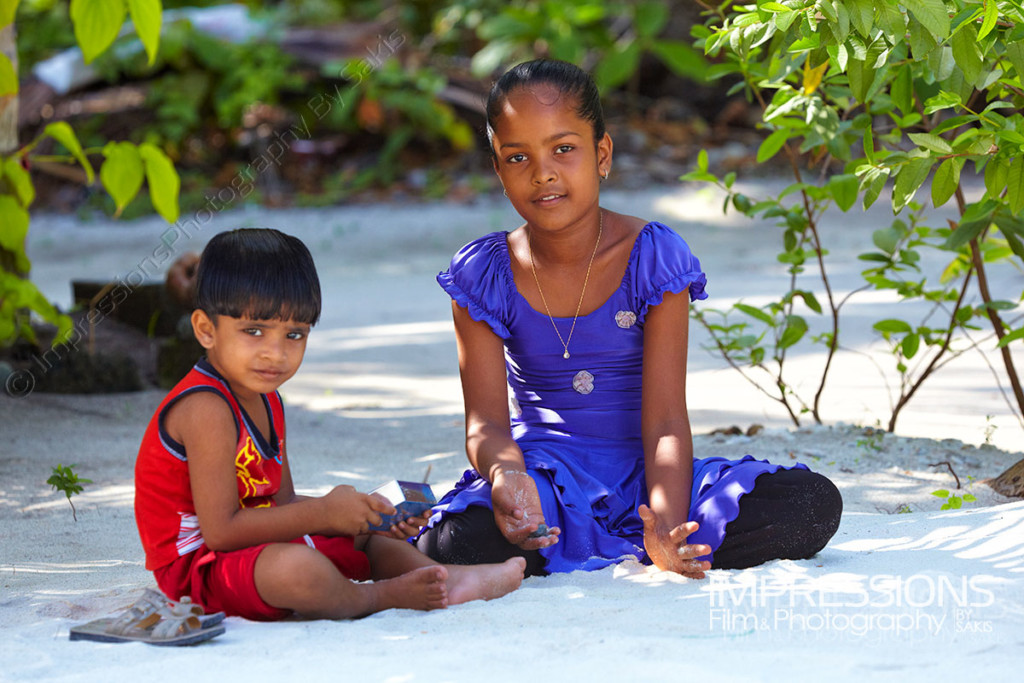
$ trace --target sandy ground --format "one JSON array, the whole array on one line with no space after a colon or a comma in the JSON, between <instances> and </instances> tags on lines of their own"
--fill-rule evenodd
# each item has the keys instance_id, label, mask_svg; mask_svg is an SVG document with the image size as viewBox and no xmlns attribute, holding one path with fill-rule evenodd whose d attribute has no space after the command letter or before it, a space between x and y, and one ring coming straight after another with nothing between
<instances>
[{"instance_id":1,"label":"sandy ground","mask_svg":"<svg viewBox=\"0 0 1024 683\"><path fill-rule=\"evenodd\" d=\"M1010 680L1024 642L1024 502L1002 498L983 483L1021 458L1021 429L991 378L995 356L969 350L923 387L900 419L897 437L869 429L888 420L890 401L879 375L888 358L872 341L869 321L885 316L893 301L866 295L852 301L843 343L822 407L827 426L794 429L782 412L709 352L701 330L692 329L688 388L697 456L751 454L784 462L801 461L833 478L844 494L845 512L839 532L827 548L811 561L777 561L745 571L713 571L705 581L690 581L629 562L597 572L528 579L519 591L490 603L476 602L433 613L394 610L355 622L286 622L264 625L228 618L226 635L197 648L178 649L68 642L69 626L119 610L150 585L132 517L132 466L140 435L162 392L91 396L32 393L20 399L0 398L0 681L180 680L250 680L256 665L261 676L384 681L567 680L664 680L704 675L720 680L786 680L827 675L835 679L924 680L931 679ZM317 493L344 482L365 490L394 477L420 479L430 466L430 481L440 493L463 469L461 404L448 300L431 279L459 245L486 231L513 227L516 216L499 201L460 206L434 204L281 211L226 210L186 237L156 221L79 223L67 217L35 217L29 246L34 279L53 301L70 302L69 278L134 278L164 241L176 252L200 248L215 231L246 225L275 226L302 237L313 251L324 286L325 310L299 374L284 387L294 474L300 492ZM717 198L676 187L605 195L606 207L664 221L681 231L709 273L710 306L760 302L784 274L774 259L775 228L721 215ZM883 208L842 218L826 233L839 296L855 287L870 231L892 219ZM94 482L75 500L77 523L66 498L44 483L57 463L72 464ZM1024 278L1010 270L994 272L994 286L1016 299ZM959 510L941 511L937 488L978 497ZM756 423L768 427L755 437L710 435L713 428ZM791 357L794 368L815 368L822 357L808 351ZM965 487L957 492L950 466Z\"/></svg>"}]
</instances>

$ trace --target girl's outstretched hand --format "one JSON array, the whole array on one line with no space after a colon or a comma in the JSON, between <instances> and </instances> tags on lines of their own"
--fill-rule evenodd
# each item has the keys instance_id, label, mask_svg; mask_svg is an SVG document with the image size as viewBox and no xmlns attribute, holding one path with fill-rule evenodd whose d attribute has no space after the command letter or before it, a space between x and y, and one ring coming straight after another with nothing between
<instances>
[{"instance_id":1,"label":"girl's outstretched hand","mask_svg":"<svg viewBox=\"0 0 1024 683\"><path fill-rule=\"evenodd\" d=\"M393 524L387 531L374 531L373 533L386 536L400 540L406 540L417 535L422 527L426 526L432 514L432 510L427 510L419 516L411 517Z\"/></svg>"},{"instance_id":2,"label":"girl's outstretched hand","mask_svg":"<svg viewBox=\"0 0 1024 683\"><path fill-rule=\"evenodd\" d=\"M644 545L649 557L659 569L675 572L691 578L704 578L704 572L711 568L710 562L698 560L695 558L711 553L711 548L704 544L686 544L687 537L698 529L699 525L692 520L669 530L655 512L646 505L641 505L638 509L644 528Z\"/></svg>"},{"instance_id":3,"label":"girl's outstretched hand","mask_svg":"<svg viewBox=\"0 0 1024 683\"><path fill-rule=\"evenodd\" d=\"M497 525L507 540L525 550L535 550L556 544L561 530L556 527L546 527L539 495L534 480L526 471L499 471L492 482L492 504ZM546 534L538 536L533 535L543 525L547 530Z\"/></svg>"}]
</instances>

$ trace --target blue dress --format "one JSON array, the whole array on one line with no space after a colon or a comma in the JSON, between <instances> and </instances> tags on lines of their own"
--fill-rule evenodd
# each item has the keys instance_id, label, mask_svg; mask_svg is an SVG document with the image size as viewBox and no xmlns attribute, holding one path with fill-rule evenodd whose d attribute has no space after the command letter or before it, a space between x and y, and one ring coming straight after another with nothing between
<instances>
[{"instance_id":1,"label":"blue dress","mask_svg":"<svg viewBox=\"0 0 1024 683\"><path fill-rule=\"evenodd\" d=\"M548 572L598 569L631 557L649 563L643 544L643 525L636 508L647 500L641 432L641 376L644 321L649 307L659 304L666 292L680 293L688 288L691 300L705 299L706 276L684 240L669 227L653 221L644 227L635 241L621 285L600 308L577 320L568 360L546 314L535 310L515 288L506 232L493 232L466 245L453 257L449 268L436 277L441 287L476 320L486 322L504 342L508 381L511 388L512 435L522 451L527 469L538 486L546 525L561 528L558 544L541 550ZM723 543L726 524L737 516L739 498L753 489L755 477L781 467L746 455L740 461L716 457L694 460L690 518L701 526L688 542L706 544L715 550ZM491 507L490 483L471 468L437 504L428 528L472 505ZM565 336L570 319L559 319Z\"/></svg>"}]
</instances>

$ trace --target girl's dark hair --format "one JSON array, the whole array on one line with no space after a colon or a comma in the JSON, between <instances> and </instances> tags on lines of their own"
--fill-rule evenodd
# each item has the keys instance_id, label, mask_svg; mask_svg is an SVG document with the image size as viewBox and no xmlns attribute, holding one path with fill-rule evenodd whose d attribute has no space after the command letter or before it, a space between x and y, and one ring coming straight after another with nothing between
<instances>
[{"instance_id":1,"label":"girl's dark hair","mask_svg":"<svg viewBox=\"0 0 1024 683\"><path fill-rule=\"evenodd\" d=\"M201 256L197 274L195 306L211 316L222 315L238 318L243 317L259 320L293 320L312 325L319 319L321 308L321 289L314 263L309 251L300 239L273 229L238 229L217 234L207 244Z\"/></svg>"},{"instance_id":2,"label":"girl's dark hair","mask_svg":"<svg viewBox=\"0 0 1024 683\"><path fill-rule=\"evenodd\" d=\"M493 84L488 97L486 109L488 139L491 140L496 121L500 117L505 100L516 90L542 84L552 86L563 95L575 101L575 113L581 118L590 122L593 128L595 144L602 139L606 131L599 91L595 83L589 74L572 63L550 59L538 59L513 66Z\"/></svg>"}]
</instances>

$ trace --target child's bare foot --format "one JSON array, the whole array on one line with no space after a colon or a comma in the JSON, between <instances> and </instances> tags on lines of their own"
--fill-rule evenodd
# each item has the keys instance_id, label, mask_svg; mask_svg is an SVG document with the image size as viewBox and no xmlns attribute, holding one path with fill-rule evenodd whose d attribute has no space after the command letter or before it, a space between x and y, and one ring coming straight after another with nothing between
<instances>
[{"instance_id":1,"label":"child's bare foot","mask_svg":"<svg viewBox=\"0 0 1024 683\"><path fill-rule=\"evenodd\" d=\"M448 570L448 599L450 604L458 604L475 600L488 600L500 597L518 588L522 582L526 565L525 558L514 557L500 564L468 565L445 565Z\"/></svg>"},{"instance_id":2,"label":"child's bare foot","mask_svg":"<svg viewBox=\"0 0 1024 683\"><path fill-rule=\"evenodd\" d=\"M378 600L375 611L380 611L391 608L402 608L422 610L444 609L450 603L448 583L450 579L448 570L443 566L427 566L415 569L395 578L374 582L373 586L377 589Z\"/></svg>"}]
</instances>

